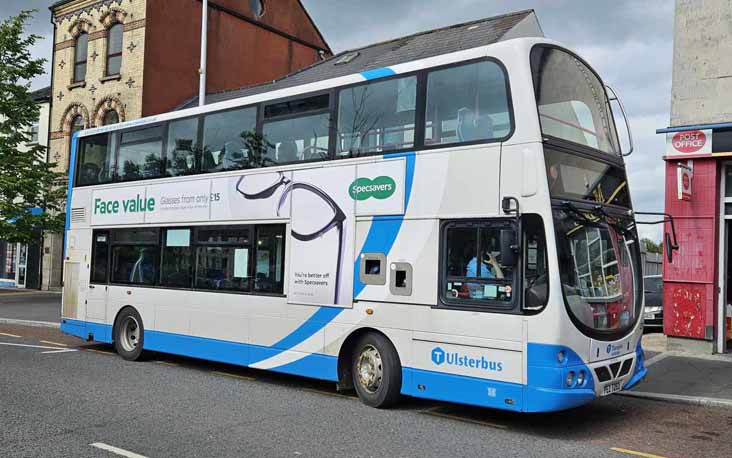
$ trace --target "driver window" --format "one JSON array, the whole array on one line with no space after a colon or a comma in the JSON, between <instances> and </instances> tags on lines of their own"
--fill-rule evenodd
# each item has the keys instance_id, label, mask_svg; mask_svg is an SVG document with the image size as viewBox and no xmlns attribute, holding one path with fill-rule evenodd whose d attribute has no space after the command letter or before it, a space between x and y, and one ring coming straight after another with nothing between
<instances>
[{"instance_id":1,"label":"driver window","mask_svg":"<svg viewBox=\"0 0 732 458\"><path fill-rule=\"evenodd\" d=\"M523 242L524 296L524 309L536 310L545 306L548 300L548 273L546 247L546 241L543 222L540 216L532 214L522 215L522 225L524 229Z\"/></svg>"},{"instance_id":2,"label":"driver window","mask_svg":"<svg viewBox=\"0 0 732 458\"><path fill-rule=\"evenodd\" d=\"M513 228L513 222L505 220L498 221L457 221L446 224L443 230L444 261L443 292L443 299L447 304L486 305L512 305L514 296L514 273L512 267L504 266L501 262L500 234L502 229Z\"/></svg>"},{"instance_id":3,"label":"driver window","mask_svg":"<svg viewBox=\"0 0 732 458\"><path fill-rule=\"evenodd\" d=\"M266 149L265 159L269 165L318 160L324 160L329 158L329 131L330 125L329 102L329 96L325 94L308 98L278 103L266 106L264 110L263 136Z\"/></svg>"}]
</instances>

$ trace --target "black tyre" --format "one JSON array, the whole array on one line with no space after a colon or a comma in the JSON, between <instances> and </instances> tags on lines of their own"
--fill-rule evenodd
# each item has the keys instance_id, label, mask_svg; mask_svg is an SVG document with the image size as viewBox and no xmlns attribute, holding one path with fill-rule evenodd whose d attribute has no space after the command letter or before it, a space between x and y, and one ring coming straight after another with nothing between
<instances>
[{"instance_id":1,"label":"black tyre","mask_svg":"<svg viewBox=\"0 0 732 458\"><path fill-rule=\"evenodd\" d=\"M144 328L142 320L138 312L133 307L127 307L119 315L115 323L113 331L114 344L116 352L125 359L131 361L135 361L141 359L143 350L144 336Z\"/></svg>"},{"instance_id":2,"label":"black tyre","mask_svg":"<svg viewBox=\"0 0 732 458\"><path fill-rule=\"evenodd\" d=\"M353 384L359 397L364 404L378 408L386 408L396 403L400 398L402 380L401 365L397 352L391 342L383 335L376 333L370 333L361 337L355 346L351 359L351 371L353 379Z\"/></svg>"}]
</instances>

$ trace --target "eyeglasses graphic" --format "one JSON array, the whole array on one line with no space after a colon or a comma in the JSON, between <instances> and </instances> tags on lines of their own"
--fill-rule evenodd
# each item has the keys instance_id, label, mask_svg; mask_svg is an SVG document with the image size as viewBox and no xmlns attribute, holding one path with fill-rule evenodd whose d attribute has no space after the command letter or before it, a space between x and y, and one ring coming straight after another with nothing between
<instances>
[{"instance_id":1,"label":"eyeglasses graphic","mask_svg":"<svg viewBox=\"0 0 732 458\"><path fill-rule=\"evenodd\" d=\"M335 280L334 304L338 303L341 267L343 251L345 214L335 201L323 190L309 183L293 181L280 172L263 174L247 175L240 177L236 185L236 191L248 200L262 200L270 198L283 186L284 190L276 205L276 213L279 217L289 196L302 194L304 200L315 198L318 205L312 205L313 219L322 222L309 227L301 222L292 221L291 233L294 238L303 242L309 242L321 238L335 229L338 234L338 244Z\"/></svg>"}]
</instances>

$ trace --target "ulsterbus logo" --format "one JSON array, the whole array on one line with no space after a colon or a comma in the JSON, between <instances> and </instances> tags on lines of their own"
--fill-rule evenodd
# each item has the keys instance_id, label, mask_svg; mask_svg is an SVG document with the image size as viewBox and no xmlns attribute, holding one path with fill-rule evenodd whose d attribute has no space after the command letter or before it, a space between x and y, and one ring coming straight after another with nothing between
<instances>
[{"instance_id":1,"label":"ulsterbus logo","mask_svg":"<svg viewBox=\"0 0 732 458\"><path fill-rule=\"evenodd\" d=\"M616 345L608 344L606 350L607 353L610 354L616 352L620 352L618 351L622 350L622 345Z\"/></svg>"},{"instance_id":2,"label":"ulsterbus logo","mask_svg":"<svg viewBox=\"0 0 732 458\"><path fill-rule=\"evenodd\" d=\"M475 358L455 352L446 353L441 347L436 347L432 349L431 355L431 359L434 364L439 366L443 364L446 364L450 366L474 368L490 371L501 372L503 368L502 366L502 362L491 361L482 356L479 358Z\"/></svg>"},{"instance_id":3,"label":"ulsterbus logo","mask_svg":"<svg viewBox=\"0 0 732 458\"><path fill-rule=\"evenodd\" d=\"M672 145L675 150L684 153L693 153L699 151L705 146L707 139L705 133L699 130L694 131L677 132L672 139Z\"/></svg>"},{"instance_id":4,"label":"ulsterbus logo","mask_svg":"<svg viewBox=\"0 0 732 458\"><path fill-rule=\"evenodd\" d=\"M386 199L392 196L396 189L396 183L391 177L385 176L380 176L373 179L362 177L353 181L349 187L349 193L352 199L357 200L365 200L371 197L381 200Z\"/></svg>"}]
</instances>

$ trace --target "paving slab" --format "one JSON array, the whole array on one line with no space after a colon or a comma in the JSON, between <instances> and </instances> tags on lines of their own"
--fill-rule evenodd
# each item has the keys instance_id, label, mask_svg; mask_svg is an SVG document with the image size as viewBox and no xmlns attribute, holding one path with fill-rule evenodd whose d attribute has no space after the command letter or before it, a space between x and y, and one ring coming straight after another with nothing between
<instances>
[{"instance_id":1,"label":"paving slab","mask_svg":"<svg viewBox=\"0 0 732 458\"><path fill-rule=\"evenodd\" d=\"M652 364L648 369L648 374L644 382L634 387L632 391L648 393L675 395L732 400L732 359L720 358L713 359L674 355L665 357Z\"/></svg>"}]
</instances>

